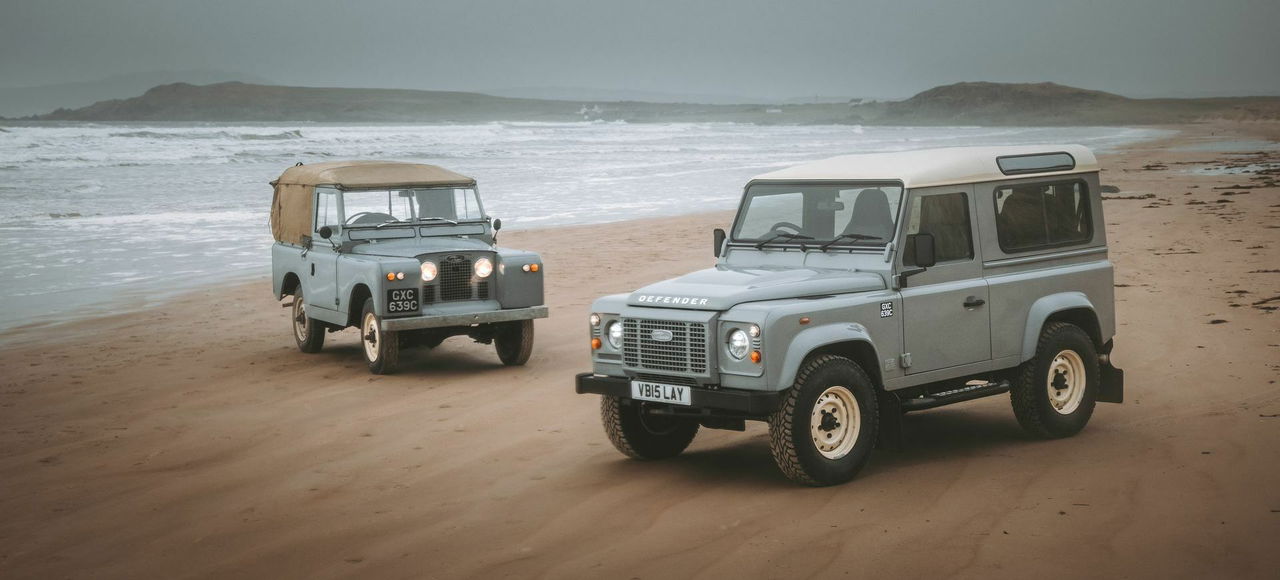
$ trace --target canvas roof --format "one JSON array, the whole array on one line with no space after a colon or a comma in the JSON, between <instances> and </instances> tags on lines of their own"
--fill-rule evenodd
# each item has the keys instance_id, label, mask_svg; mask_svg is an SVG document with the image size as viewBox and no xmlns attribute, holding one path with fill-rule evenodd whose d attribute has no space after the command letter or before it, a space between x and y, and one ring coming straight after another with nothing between
<instances>
[{"instance_id":1,"label":"canvas roof","mask_svg":"<svg viewBox=\"0 0 1280 580\"><path fill-rule=\"evenodd\" d=\"M905 187L912 188L1013 179L1022 177L1097 172L1099 168L1096 158L1088 148L1080 145L1028 145L1024 146L991 146L942 148L895 152L847 155L812 162L756 176L752 181L902 181ZM1075 168L1066 171L1005 175L996 164L997 157L1064 152L1075 158Z\"/></svg>"},{"instance_id":2,"label":"canvas roof","mask_svg":"<svg viewBox=\"0 0 1280 580\"><path fill-rule=\"evenodd\" d=\"M338 185L348 189L388 187L407 185L432 186L472 186L476 184L473 178L433 165L384 161L335 161L301 165L288 168L274 184L314 186L319 185Z\"/></svg>"}]
</instances>

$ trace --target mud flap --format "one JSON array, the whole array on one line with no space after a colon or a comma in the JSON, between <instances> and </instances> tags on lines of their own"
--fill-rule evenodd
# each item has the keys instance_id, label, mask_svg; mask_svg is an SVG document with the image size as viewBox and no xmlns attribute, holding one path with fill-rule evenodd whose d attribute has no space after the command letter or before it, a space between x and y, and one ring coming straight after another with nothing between
<instances>
[{"instance_id":1,"label":"mud flap","mask_svg":"<svg viewBox=\"0 0 1280 580\"><path fill-rule=\"evenodd\" d=\"M1100 364L1101 378L1101 387L1097 399L1098 402L1110 403L1123 403L1124 395L1124 372L1108 363Z\"/></svg>"},{"instance_id":2,"label":"mud flap","mask_svg":"<svg viewBox=\"0 0 1280 580\"><path fill-rule=\"evenodd\" d=\"M902 425L903 415L898 397L894 392L880 391L878 401L878 421L879 427L876 445L877 449L884 449L896 451L904 450L904 441Z\"/></svg>"}]
</instances>

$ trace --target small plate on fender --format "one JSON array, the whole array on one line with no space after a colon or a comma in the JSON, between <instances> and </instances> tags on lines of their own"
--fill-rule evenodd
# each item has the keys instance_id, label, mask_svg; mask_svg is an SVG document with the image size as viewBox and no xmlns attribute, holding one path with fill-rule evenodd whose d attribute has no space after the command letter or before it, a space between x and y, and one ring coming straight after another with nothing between
<instances>
[{"instance_id":1,"label":"small plate on fender","mask_svg":"<svg viewBox=\"0 0 1280 580\"><path fill-rule=\"evenodd\" d=\"M633 399L681 405L691 405L691 387L683 385L673 385L633 380L631 384L631 394Z\"/></svg>"}]
</instances>

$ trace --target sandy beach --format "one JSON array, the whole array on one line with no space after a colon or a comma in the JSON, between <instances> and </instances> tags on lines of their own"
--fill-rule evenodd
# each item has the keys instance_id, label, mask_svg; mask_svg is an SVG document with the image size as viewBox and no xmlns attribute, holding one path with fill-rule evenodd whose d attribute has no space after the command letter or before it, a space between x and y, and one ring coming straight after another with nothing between
<instances>
[{"instance_id":1,"label":"sandy beach","mask_svg":"<svg viewBox=\"0 0 1280 580\"><path fill-rule=\"evenodd\" d=\"M772 463L763 423L742 433L703 430L685 454L671 461L642 463L626 459L611 447L598 422L598 397L573 394L573 374L589 369L586 321L592 299L712 265L711 228L728 226L728 213L502 233L500 243L543 253L551 318L538 322L536 351L526 367L503 368L491 348L454 337L436 349L405 352L398 375L374 378L365 369L354 330L332 335L319 355L299 354L268 280L209 288L154 307L54 326L7 331L0 342L0 578L376 577L717 578L890 577L1276 577L1280 572L1280 210L1280 187L1249 174L1201 175L1194 168L1280 160L1280 151L1231 153L1200 146L1212 139L1276 141L1280 125L1258 123L1183 126L1179 135L1102 156L1102 182L1119 188L1104 205L1116 274L1119 325L1114 361L1127 372L1126 404L1099 405L1088 428L1076 438L1039 442L1020 431L1005 395L906 416L906 450L878 452L854 483L812 490L789 483Z\"/></svg>"}]
</instances>

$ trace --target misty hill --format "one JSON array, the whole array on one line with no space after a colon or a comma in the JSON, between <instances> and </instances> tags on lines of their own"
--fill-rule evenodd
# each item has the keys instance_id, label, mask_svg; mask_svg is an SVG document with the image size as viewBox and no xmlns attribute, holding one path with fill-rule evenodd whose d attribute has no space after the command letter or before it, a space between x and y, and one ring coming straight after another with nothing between
<instances>
[{"instance_id":1,"label":"misty hill","mask_svg":"<svg viewBox=\"0 0 1280 580\"><path fill-rule=\"evenodd\" d=\"M1280 97L1257 97L1192 99L1132 99L1114 94L1048 83L1008 84L982 82L959 83L930 89L903 101L788 104L712 104L536 99L492 96L480 93L414 90L290 87L229 82L207 85L178 83L154 87L138 97L103 101L78 109L61 109L37 118L41 120L249 122L450 122L619 120L631 122L741 122L765 124L1014 125L1117 125L1179 123L1221 118L1241 120L1280 119Z\"/></svg>"},{"instance_id":2,"label":"misty hill","mask_svg":"<svg viewBox=\"0 0 1280 580\"><path fill-rule=\"evenodd\" d=\"M152 87L159 85L180 82L195 84L209 84L235 80L267 84L267 81L242 73L214 70L186 70L182 71L158 71L115 75L92 80L21 87L0 87L0 116L14 117L43 114L58 108L75 108L84 107L104 100L129 98L140 94Z\"/></svg>"},{"instance_id":3,"label":"misty hill","mask_svg":"<svg viewBox=\"0 0 1280 580\"><path fill-rule=\"evenodd\" d=\"M1280 119L1280 97L1201 98L1197 99L1133 99L1110 93L1061 85L1049 82L1016 84L981 82L964 82L929 89L903 101L871 105L876 122L893 124L1062 125L1155 124L1189 122L1218 118L1245 120L1258 119Z\"/></svg>"}]
</instances>

